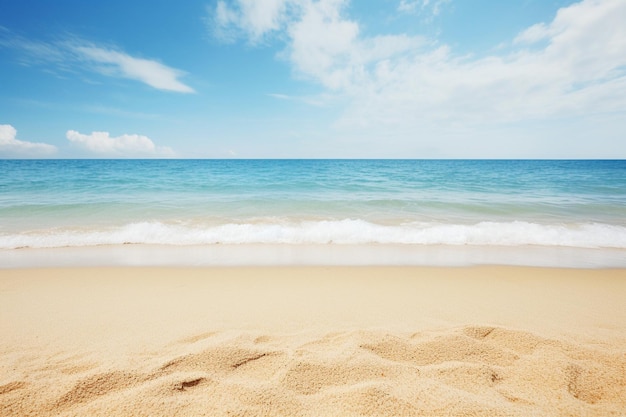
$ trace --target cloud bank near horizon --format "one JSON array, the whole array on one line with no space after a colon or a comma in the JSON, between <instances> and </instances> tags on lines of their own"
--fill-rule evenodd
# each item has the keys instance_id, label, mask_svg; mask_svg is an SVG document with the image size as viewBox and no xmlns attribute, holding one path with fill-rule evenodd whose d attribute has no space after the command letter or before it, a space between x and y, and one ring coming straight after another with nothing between
<instances>
[{"instance_id":1,"label":"cloud bank near horizon","mask_svg":"<svg viewBox=\"0 0 626 417\"><path fill-rule=\"evenodd\" d=\"M0 156L7 157L23 157L27 158L48 157L56 154L58 149L54 146L49 144L36 142L25 141L16 139L17 135L17 131L11 124L2 124L0 127Z\"/></svg>"},{"instance_id":2,"label":"cloud bank near horizon","mask_svg":"<svg viewBox=\"0 0 626 417\"><path fill-rule=\"evenodd\" d=\"M125 134L115 137L111 137L109 132L101 131L95 131L90 134L83 134L74 130L68 130L66 134L67 140L72 144L95 155L106 157L174 157L175 153L171 148L156 145L151 139L146 136L135 134Z\"/></svg>"}]
</instances>

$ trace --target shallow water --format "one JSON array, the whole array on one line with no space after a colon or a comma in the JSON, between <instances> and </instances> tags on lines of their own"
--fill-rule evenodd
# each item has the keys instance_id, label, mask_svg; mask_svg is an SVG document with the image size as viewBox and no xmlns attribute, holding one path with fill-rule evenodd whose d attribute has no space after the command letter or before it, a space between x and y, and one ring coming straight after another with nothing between
<instances>
[{"instance_id":1,"label":"shallow water","mask_svg":"<svg viewBox=\"0 0 626 417\"><path fill-rule=\"evenodd\" d=\"M418 248L473 246L482 248L541 247L611 250L610 258L626 249L626 161L374 160L3 160L0 166L0 249L86 247L103 245L144 244L172 246L235 245L370 245Z\"/></svg>"}]
</instances>

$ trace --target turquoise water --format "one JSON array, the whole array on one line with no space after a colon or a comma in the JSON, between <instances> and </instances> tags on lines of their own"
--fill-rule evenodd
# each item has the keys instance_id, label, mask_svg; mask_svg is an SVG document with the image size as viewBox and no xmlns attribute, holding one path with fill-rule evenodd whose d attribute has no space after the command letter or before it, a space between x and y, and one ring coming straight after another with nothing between
<instances>
[{"instance_id":1,"label":"turquoise water","mask_svg":"<svg viewBox=\"0 0 626 417\"><path fill-rule=\"evenodd\" d=\"M370 160L2 160L0 166L0 249L77 247L126 244L195 245L235 244L354 245L475 246L504 247L527 246L626 249L626 161Z\"/></svg>"}]
</instances>

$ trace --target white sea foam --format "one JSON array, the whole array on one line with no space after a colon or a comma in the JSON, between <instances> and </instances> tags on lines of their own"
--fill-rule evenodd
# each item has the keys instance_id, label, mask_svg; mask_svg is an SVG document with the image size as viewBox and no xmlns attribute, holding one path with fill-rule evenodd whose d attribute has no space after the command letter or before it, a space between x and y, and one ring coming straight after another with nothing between
<instances>
[{"instance_id":1,"label":"white sea foam","mask_svg":"<svg viewBox=\"0 0 626 417\"><path fill-rule=\"evenodd\" d=\"M0 234L0 249L74 247L105 245L140 244L182 245L240 244L329 244L346 245L379 244L502 246L520 246L531 245L582 248L603 248L626 249L626 226L597 223L559 224L540 224L521 221L505 222L481 222L474 224L451 224L432 222L416 222L399 225L383 225L360 220L335 220L291 222L272 222L211 224L174 224L158 222L141 222L103 229L50 229L16 233Z\"/></svg>"}]
</instances>

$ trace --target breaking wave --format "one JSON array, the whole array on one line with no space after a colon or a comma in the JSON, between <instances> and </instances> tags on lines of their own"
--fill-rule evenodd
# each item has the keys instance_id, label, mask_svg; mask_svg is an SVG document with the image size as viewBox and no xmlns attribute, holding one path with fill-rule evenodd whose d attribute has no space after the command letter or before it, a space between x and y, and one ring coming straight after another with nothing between
<instances>
[{"instance_id":1,"label":"breaking wave","mask_svg":"<svg viewBox=\"0 0 626 417\"><path fill-rule=\"evenodd\" d=\"M0 233L0 249L71 247L132 244L193 245L229 244L385 244L442 245L519 246L528 245L555 246L589 248L609 248L626 249L626 226L597 223L555 224L541 224L521 221L503 222L480 222L473 224L452 224L433 222L416 222L399 225L382 225L358 219L285 222L235 223L211 225L207 224L182 224L158 222L137 222L114 227L98 229L49 229L15 233Z\"/></svg>"}]
</instances>

